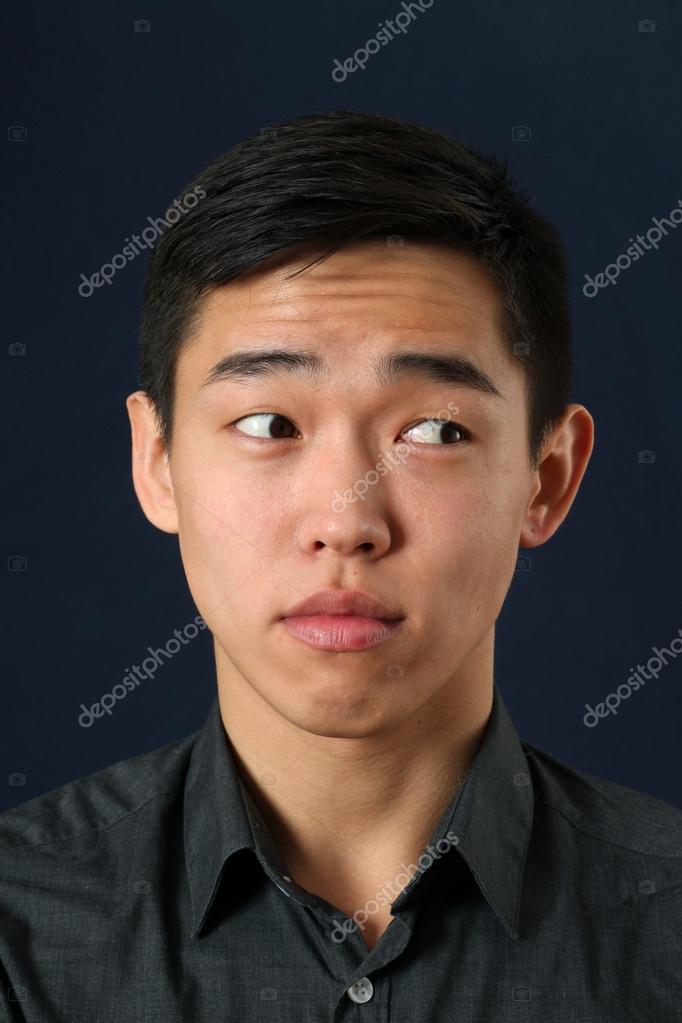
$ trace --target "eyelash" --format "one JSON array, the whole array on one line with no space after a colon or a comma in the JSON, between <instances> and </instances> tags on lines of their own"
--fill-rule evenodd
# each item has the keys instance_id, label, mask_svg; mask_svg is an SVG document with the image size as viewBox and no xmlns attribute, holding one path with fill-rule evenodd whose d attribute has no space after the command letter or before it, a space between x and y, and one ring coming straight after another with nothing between
<instances>
[{"instance_id":1,"label":"eyelash","mask_svg":"<svg viewBox=\"0 0 682 1023\"><path fill-rule=\"evenodd\" d=\"M424 423L449 423L461 433L461 439L455 443L447 444L431 444L423 442L415 442L423 447L457 447L471 440L471 433L460 424L449 419L440 419L435 417L422 419L410 424L402 433L406 433ZM251 440L260 441L292 440L297 438L291 437L280 438L274 437L258 437L252 436L238 429L236 424L253 416L268 415L277 417L295 426L288 418L278 413L266 412L253 413L241 417L227 425L231 428L236 429L239 434Z\"/></svg>"}]
</instances>

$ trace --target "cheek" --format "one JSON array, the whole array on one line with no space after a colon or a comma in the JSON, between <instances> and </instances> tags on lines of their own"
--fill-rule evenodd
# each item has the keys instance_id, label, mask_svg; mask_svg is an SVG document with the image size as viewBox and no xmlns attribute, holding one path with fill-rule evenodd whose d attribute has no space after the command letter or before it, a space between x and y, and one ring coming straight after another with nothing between
<instances>
[{"instance_id":1,"label":"cheek","mask_svg":"<svg viewBox=\"0 0 682 1023\"><path fill-rule=\"evenodd\" d=\"M195 474L176 488L179 528L179 546L190 589L197 603L223 600L250 574L265 568L276 546L274 540L278 517L262 492L251 493L247 486L220 479L216 473L199 475Z\"/></svg>"},{"instance_id":2,"label":"cheek","mask_svg":"<svg viewBox=\"0 0 682 1023\"><path fill-rule=\"evenodd\" d=\"M445 589L451 599L476 605L481 601L497 603L506 592L517 555L518 531L516 527L517 511L509 491L492 485L490 479L477 481L468 480L465 486L453 488L439 500L431 503L430 511L425 511L421 527L424 531L424 542L431 552L429 559L434 566L434 572L443 578Z\"/></svg>"},{"instance_id":3,"label":"cheek","mask_svg":"<svg viewBox=\"0 0 682 1023\"><path fill-rule=\"evenodd\" d=\"M496 619L500 611L511 582L518 552L518 531L516 527L516 509L509 492L502 489L490 488L482 491L474 509L470 523L469 543L474 554L470 568L475 575L471 581L472 602L481 616L491 622Z\"/></svg>"}]
</instances>

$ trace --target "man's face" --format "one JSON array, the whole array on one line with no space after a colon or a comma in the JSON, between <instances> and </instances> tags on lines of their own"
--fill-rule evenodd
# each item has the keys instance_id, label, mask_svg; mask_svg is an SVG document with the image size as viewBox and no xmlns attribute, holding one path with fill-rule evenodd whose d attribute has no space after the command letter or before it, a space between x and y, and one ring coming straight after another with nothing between
<instances>
[{"instance_id":1,"label":"man's face","mask_svg":"<svg viewBox=\"0 0 682 1023\"><path fill-rule=\"evenodd\" d=\"M359 735L393 726L489 671L495 623L511 581L533 481L527 445L527 402L524 372L507 353L499 332L499 298L494 282L473 258L436 244L389 245L375 240L346 248L292 280L284 277L305 260L216 289L205 297L198 333L178 357L173 444L168 468L182 558L193 598L214 636L219 680L244 679L271 708L291 722L318 735ZM405 616L399 628L382 642L362 650L333 651L312 647L286 630L280 617L306 597L326 587L362 590ZM375 377L375 361L406 352L467 358L492 381L499 396L411 368L389 380ZM259 374L204 383L213 367L230 354L276 348L317 354L328 369L314 376L272 368Z\"/></svg>"}]
</instances>

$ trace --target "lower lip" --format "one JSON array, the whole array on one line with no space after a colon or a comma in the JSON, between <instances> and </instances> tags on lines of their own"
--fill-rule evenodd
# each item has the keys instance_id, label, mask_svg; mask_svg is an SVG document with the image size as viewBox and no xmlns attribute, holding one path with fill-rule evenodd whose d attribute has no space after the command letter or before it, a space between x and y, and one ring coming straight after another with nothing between
<instances>
[{"instance_id":1,"label":"lower lip","mask_svg":"<svg viewBox=\"0 0 682 1023\"><path fill-rule=\"evenodd\" d=\"M402 620L385 620L365 617L341 615L320 615L290 617L282 619L282 623L289 633L311 646L321 649L338 652L363 650L381 643L396 633L402 625Z\"/></svg>"}]
</instances>

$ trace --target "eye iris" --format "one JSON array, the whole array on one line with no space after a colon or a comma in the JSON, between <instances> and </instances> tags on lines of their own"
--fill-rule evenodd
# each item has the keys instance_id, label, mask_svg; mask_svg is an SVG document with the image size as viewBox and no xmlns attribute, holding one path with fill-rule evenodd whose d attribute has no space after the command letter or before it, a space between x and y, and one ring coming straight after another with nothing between
<instances>
[{"instance_id":1,"label":"eye iris","mask_svg":"<svg viewBox=\"0 0 682 1023\"><path fill-rule=\"evenodd\" d=\"M273 414L273 417L269 427L271 435L275 438L281 438L285 434L289 424L285 418L277 414Z\"/></svg>"},{"instance_id":2,"label":"eye iris","mask_svg":"<svg viewBox=\"0 0 682 1023\"><path fill-rule=\"evenodd\" d=\"M453 440L460 436L461 436L461 429L455 424L450 422L446 422L441 427L442 431L441 436L444 441L448 441Z\"/></svg>"}]
</instances>

